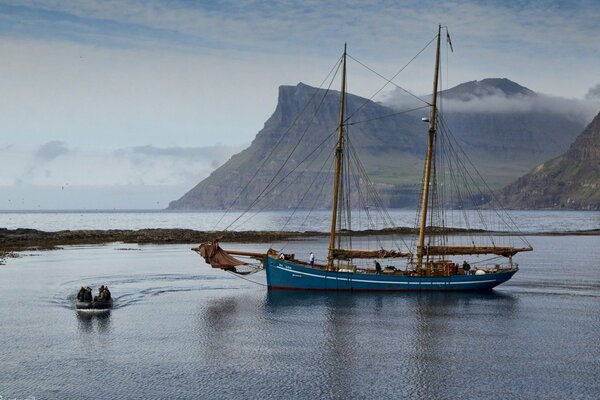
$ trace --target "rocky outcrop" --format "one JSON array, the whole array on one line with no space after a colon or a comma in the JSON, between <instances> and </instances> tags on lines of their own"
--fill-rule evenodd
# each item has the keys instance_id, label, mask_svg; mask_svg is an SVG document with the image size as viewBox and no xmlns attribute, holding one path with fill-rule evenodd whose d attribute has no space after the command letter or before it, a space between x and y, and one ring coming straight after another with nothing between
<instances>
[{"instance_id":1,"label":"rocky outcrop","mask_svg":"<svg viewBox=\"0 0 600 400\"><path fill-rule=\"evenodd\" d=\"M539 165L503 190L502 195L504 204L512 208L535 209L541 208L558 209L600 210L600 113L594 119L577 138L565 154Z\"/></svg>"}]
</instances>

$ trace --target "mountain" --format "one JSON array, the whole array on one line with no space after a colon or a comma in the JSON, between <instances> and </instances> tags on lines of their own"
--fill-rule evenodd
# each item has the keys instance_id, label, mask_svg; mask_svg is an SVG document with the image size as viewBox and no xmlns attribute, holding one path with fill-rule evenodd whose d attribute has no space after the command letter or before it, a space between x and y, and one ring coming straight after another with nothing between
<instances>
[{"instance_id":1,"label":"mountain","mask_svg":"<svg viewBox=\"0 0 600 400\"><path fill-rule=\"evenodd\" d=\"M506 78L487 78L480 81L476 80L460 84L450 89L440 92L443 98L451 100L469 101L475 99L479 99L491 96L496 96L500 95L508 98L512 98L520 96L536 96L535 92L512 81Z\"/></svg>"},{"instance_id":2,"label":"mountain","mask_svg":"<svg viewBox=\"0 0 600 400\"><path fill-rule=\"evenodd\" d=\"M301 83L296 86L280 86L277 108L248 148L237 154L179 199L170 203L169 209L219 209L231 207L244 208L258 196L279 171L274 183L286 177L263 203L262 207L274 209L293 207L300 201L303 207L330 207L329 192L316 195L313 182L330 182L332 175L318 172L331 160L332 146L318 145L330 138L334 138L339 116L339 92L314 88ZM446 124L491 186L497 188L502 187L544 160L563 153L583 127L581 122L564 115L538 110L495 112L482 111L470 112L450 108L442 114ZM347 97L347 114L351 123L348 129L348 135L367 172L389 207L414 207L419 194L425 148L427 125L420 120L428 110L402 114L396 109L349 93ZM487 99L498 96L523 98L536 96L534 92L506 79L488 79L465 83L442 93L442 104L469 103L474 99ZM282 166L288 157L288 162L282 170ZM309 163L301 163L306 157ZM304 194L311 190L310 197Z\"/></svg>"},{"instance_id":3,"label":"mountain","mask_svg":"<svg viewBox=\"0 0 600 400\"><path fill-rule=\"evenodd\" d=\"M600 210L600 112L577 138L565 154L537 166L527 174L505 188L502 193L504 204L512 208L542 208Z\"/></svg>"},{"instance_id":4,"label":"mountain","mask_svg":"<svg viewBox=\"0 0 600 400\"><path fill-rule=\"evenodd\" d=\"M340 92L314 88L301 83L296 86L281 86L275 111L247 149L234 156L181 198L170 203L169 209L228 208L250 179L253 183L242 192L235 206L243 207L253 201L279 170L281 176L289 175L272 196L277 198L276 204L270 204L268 208L284 208L291 204L295 205L313 181L331 181L331 174L320 174L321 166L331 160L331 140L328 146L317 146L328 138L334 139L339 117ZM415 165L425 144L425 135L414 135L425 127L417 115L395 115L382 119L376 119L383 116L395 114L396 111L358 96L347 94L347 110L353 121L371 121L348 127L348 133L367 170L378 177L378 182L391 188L390 182L405 180L416 172ZM308 166L302 165L302 169L294 171L301 161L310 156L316 148ZM326 208L331 202L324 194L317 205ZM306 199L305 206L312 206L314 195ZM288 157L290 158L284 169L280 169ZM283 190L288 185L290 190Z\"/></svg>"}]
</instances>

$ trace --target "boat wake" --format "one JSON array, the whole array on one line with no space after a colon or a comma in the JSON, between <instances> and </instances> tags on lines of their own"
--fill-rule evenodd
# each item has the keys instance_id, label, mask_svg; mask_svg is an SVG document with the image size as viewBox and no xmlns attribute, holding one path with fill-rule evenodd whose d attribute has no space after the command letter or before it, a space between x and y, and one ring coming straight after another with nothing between
<instances>
[{"instance_id":1,"label":"boat wake","mask_svg":"<svg viewBox=\"0 0 600 400\"><path fill-rule=\"evenodd\" d=\"M115 310L147 301L154 297L171 293L186 292L198 292L210 290L235 289L241 288L240 283L237 279L227 276L207 276L187 274L155 274L151 275L119 276L108 277L104 276L90 276L60 283L51 302L53 305L68 309L74 309L77 292L81 285L89 286L93 289L95 295L100 285L106 285L110 288L114 302L112 309Z\"/></svg>"},{"instance_id":2,"label":"boat wake","mask_svg":"<svg viewBox=\"0 0 600 400\"><path fill-rule=\"evenodd\" d=\"M512 291L510 292L558 296L582 296L600 298L600 284L594 282L590 283L584 282L576 282L572 283L562 282L559 283L551 281L527 281L523 282L515 281L506 286Z\"/></svg>"}]
</instances>

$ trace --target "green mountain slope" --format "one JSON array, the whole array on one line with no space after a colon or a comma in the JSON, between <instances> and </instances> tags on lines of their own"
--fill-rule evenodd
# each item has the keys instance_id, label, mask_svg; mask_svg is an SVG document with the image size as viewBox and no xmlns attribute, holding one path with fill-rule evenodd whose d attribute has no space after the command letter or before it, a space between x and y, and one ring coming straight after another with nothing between
<instances>
[{"instance_id":1,"label":"green mountain slope","mask_svg":"<svg viewBox=\"0 0 600 400\"><path fill-rule=\"evenodd\" d=\"M502 193L505 205L512 208L542 208L600 210L600 113L594 119L577 138L565 154L537 166L533 170L505 188Z\"/></svg>"},{"instance_id":2,"label":"green mountain slope","mask_svg":"<svg viewBox=\"0 0 600 400\"><path fill-rule=\"evenodd\" d=\"M289 156L288 162L278 176L289 175L271 194L263 206L272 209L294 207L300 202L302 207L330 207L329 190L317 199L315 194L303 196L309 186L312 192L321 182L330 186L331 174L318 173L331 157L333 150L333 141L318 146L329 137L334 138L339 116L339 92L313 88L302 83L296 86L280 86L277 108L248 148L236 155L179 199L171 202L169 209L216 209L227 208L235 201L234 208L243 208L252 202L280 169ZM583 126L579 123L563 116L540 112L486 113L449 112L442 114L447 124L492 187L502 187L544 160L564 152ZM420 120L428 113L427 109L407 114L354 95L347 95L347 110L351 124L348 129L348 136L371 178L376 184L385 202L392 207L414 207L420 190L427 125ZM468 92L468 88L461 87L461 96ZM300 113L313 98L304 113ZM310 162L299 164L308 157ZM494 93L504 90L500 86Z\"/></svg>"}]
</instances>

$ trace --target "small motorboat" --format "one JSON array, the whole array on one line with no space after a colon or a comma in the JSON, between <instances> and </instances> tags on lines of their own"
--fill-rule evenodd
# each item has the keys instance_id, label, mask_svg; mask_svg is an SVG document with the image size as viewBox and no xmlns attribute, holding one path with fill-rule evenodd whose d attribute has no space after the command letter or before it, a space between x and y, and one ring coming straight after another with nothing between
<instances>
[{"instance_id":1,"label":"small motorboat","mask_svg":"<svg viewBox=\"0 0 600 400\"><path fill-rule=\"evenodd\" d=\"M113 305L113 301L112 298L107 301L90 301L92 302L84 301L77 301L75 307L76 305L76 309L81 310L106 310L111 309Z\"/></svg>"},{"instance_id":2,"label":"small motorboat","mask_svg":"<svg viewBox=\"0 0 600 400\"><path fill-rule=\"evenodd\" d=\"M113 302L112 297L110 292L106 286L102 285L99 290L98 296L94 297L92 295L92 289L89 287L82 287L77 295L77 299L75 305L77 310L87 310L91 311L96 310L107 310L113 308Z\"/></svg>"}]
</instances>

